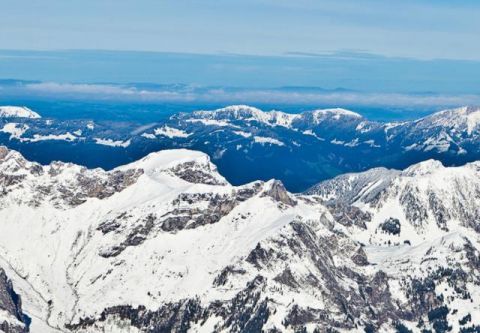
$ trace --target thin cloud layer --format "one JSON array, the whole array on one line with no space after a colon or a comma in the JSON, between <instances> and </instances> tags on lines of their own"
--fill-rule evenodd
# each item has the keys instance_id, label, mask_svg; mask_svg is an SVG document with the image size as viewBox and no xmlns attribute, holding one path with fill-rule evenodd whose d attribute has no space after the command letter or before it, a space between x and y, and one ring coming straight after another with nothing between
<instances>
[{"instance_id":1,"label":"thin cloud layer","mask_svg":"<svg viewBox=\"0 0 480 333\"><path fill-rule=\"evenodd\" d=\"M255 89L217 88L185 86L156 86L149 88L143 88L133 85L59 83L55 82L39 82L35 83L23 83L1 87L0 94L19 95L30 95L49 97L66 97L74 99L115 100L150 102L171 102L228 103L254 103L300 105L329 105L333 106L352 105L377 107L381 106L402 107L435 107L469 105L480 105L480 95L472 94L412 94L390 93L366 93L354 91L327 91L320 89L291 88Z\"/></svg>"}]
</instances>

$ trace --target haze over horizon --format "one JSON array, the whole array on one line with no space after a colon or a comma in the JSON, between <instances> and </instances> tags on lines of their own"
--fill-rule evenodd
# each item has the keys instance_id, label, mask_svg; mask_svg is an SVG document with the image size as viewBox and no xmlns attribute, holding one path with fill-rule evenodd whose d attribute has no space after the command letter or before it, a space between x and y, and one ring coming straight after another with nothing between
<instances>
[{"instance_id":1,"label":"haze over horizon","mask_svg":"<svg viewBox=\"0 0 480 333\"><path fill-rule=\"evenodd\" d=\"M480 4L474 1L465 0L454 3L428 0L387 3L375 0L355 1L321 1L303 0L295 2L264 0L236 2L226 1L135 1L89 0L79 3L56 0L34 1L20 0L5 6L0 13L0 79L39 81L36 85L23 85L14 93L73 98L153 100L157 101L233 103L272 103L329 105L336 106L353 105L426 106L434 108L480 103L480 46L477 42L480 24L476 17ZM10 87L2 89L0 95L4 99L13 93ZM160 87L148 84L168 85Z\"/></svg>"}]
</instances>

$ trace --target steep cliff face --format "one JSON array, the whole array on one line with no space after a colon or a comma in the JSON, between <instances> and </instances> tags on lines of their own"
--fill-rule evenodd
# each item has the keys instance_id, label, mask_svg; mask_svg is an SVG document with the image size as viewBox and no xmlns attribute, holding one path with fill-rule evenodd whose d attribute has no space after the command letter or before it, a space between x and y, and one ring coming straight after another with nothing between
<instances>
[{"instance_id":1,"label":"steep cliff face","mask_svg":"<svg viewBox=\"0 0 480 333\"><path fill-rule=\"evenodd\" d=\"M14 291L11 281L8 278L4 270L0 268L0 331L7 333L24 333L29 332L30 319L22 311L21 297Z\"/></svg>"},{"instance_id":2,"label":"steep cliff face","mask_svg":"<svg viewBox=\"0 0 480 333\"><path fill-rule=\"evenodd\" d=\"M480 264L477 220L480 195L479 168L476 163L457 168L446 168L435 162L426 162L402 171L375 170L365 174L347 175L319 185L308 195L291 195L279 181L255 182L242 186L232 186L221 176L206 154L185 150L169 150L152 154L138 161L107 172L100 169L86 169L72 164L54 163L45 167L29 161L13 151L0 147L0 234L9 236L0 238L0 265L4 267L23 303L7 302L8 312L21 323L25 323L23 312L31 318L31 332L247 332L436 331L478 330L480 323Z\"/></svg>"}]
</instances>

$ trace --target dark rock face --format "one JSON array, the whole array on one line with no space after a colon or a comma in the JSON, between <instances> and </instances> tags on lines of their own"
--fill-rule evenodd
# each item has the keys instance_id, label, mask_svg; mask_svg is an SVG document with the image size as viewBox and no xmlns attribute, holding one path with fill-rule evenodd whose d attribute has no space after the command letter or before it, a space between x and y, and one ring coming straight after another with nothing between
<instances>
[{"instance_id":1,"label":"dark rock face","mask_svg":"<svg viewBox=\"0 0 480 333\"><path fill-rule=\"evenodd\" d=\"M0 160L3 160L7 155L9 151L7 147L3 146L0 146Z\"/></svg>"},{"instance_id":2,"label":"dark rock face","mask_svg":"<svg viewBox=\"0 0 480 333\"><path fill-rule=\"evenodd\" d=\"M0 268L0 310L5 311L10 318L9 320L2 321L0 316L0 330L6 333L21 333L30 332L28 327L30 320L22 311L21 301L20 296L15 293L12 283L6 275L4 270Z\"/></svg>"},{"instance_id":3,"label":"dark rock face","mask_svg":"<svg viewBox=\"0 0 480 333\"><path fill-rule=\"evenodd\" d=\"M362 247L360 246L358 249L351 258L351 259L356 265L361 266L365 266L369 265L369 262L366 254Z\"/></svg>"},{"instance_id":4,"label":"dark rock face","mask_svg":"<svg viewBox=\"0 0 480 333\"><path fill-rule=\"evenodd\" d=\"M242 197L237 198L236 192L229 195L213 195L209 193L196 193L194 194L181 194L173 201L173 205L183 207L194 203L203 201L208 203L208 207L206 209L190 208L176 208L167 214L163 216L160 228L164 231L172 232L176 232L183 229L192 229L203 225L216 223L223 217L229 214L237 204L246 199Z\"/></svg>"},{"instance_id":5,"label":"dark rock face","mask_svg":"<svg viewBox=\"0 0 480 333\"><path fill-rule=\"evenodd\" d=\"M94 326L98 327L103 322L110 317L114 316L123 321L127 321L129 325L137 328L144 332L165 332L186 333L191 326L191 324L200 320L203 311L198 300L191 300L182 302L166 304L162 306L156 311L150 311L142 306L135 308L129 305L121 305L105 309L100 315L100 319L87 318L83 318L76 324L67 324L66 328L73 331L81 329L88 330L89 327Z\"/></svg>"},{"instance_id":6,"label":"dark rock face","mask_svg":"<svg viewBox=\"0 0 480 333\"><path fill-rule=\"evenodd\" d=\"M214 279L213 284L216 288L217 287L225 285L230 276L237 274L238 274L242 275L247 273L244 269L236 269L235 267L228 265L230 266L225 267L219 275Z\"/></svg>"},{"instance_id":7,"label":"dark rock face","mask_svg":"<svg viewBox=\"0 0 480 333\"><path fill-rule=\"evenodd\" d=\"M143 174L143 170L139 169L123 171L116 171L106 174L106 177L98 177L98 175L93 175L85 169L78 174L77 183L75 187L58 186L57 188L50 187L44 188L45 192L52 193L60 192L60 196L58 199L65 202L70 206L76 206L82 204L89 198L105 199L135 183L139 176Z\"/></svg>"},{"instance_id":8,"label":"dark rock face","mask_svg":"<svg viewBox=\"0 0 480 333\"><path fill-rule=\"evenodd\" d=\"M139 169L130 169L132 170L110 172L105 180L99 180L98 177L91 177L91 175L80 174L78 180L79 185L86 197L93 197L101 199L109 197L115 193L119 192L136 182L139 176L143 174L143 170Z\"/></svg>"},{"instance_id":9,"label":"dark rock face","mask_svg":"<svg viewBox=\"0 0 480 333\"><path fill-rule=\"evenodd\" d=\"M282 182L277 180L274 180L270 188L263 193L263 195L272 197L275 201L280 202L286 205L290 206L294 206L298 203L293 199L291 198L284 186Z\"/></svg>"},{"instance_id":10,"label":"dark rock face","mask_svg":"<svg viewBox=\"0 0 480 333\"><path fill-rule=\"evenodd\" d=\"M355 206L347 205L340 203L335 203L331 204L328 204L327 207L337 222L345 226L356 226L366 230L366 223L370 222L372 216L367 212L365 212Z\"/></svg>"},{"instance_id":11,"label":"dark rock face","mask_svg":"<svg viewBox=\"0 0 480 333\"><path fill-rule=\"evenodd\" d=\"M225 183L212 175L212 172L216 172L216 169L213 169L209 163L207 163L200 165L197 164L193 161L180 164L169 170L178 177L188 182L192 183L212 185L224 185Z\"/></svg>"},{"instance_id":12,"label":"dark rock face","mask_svg":"<svg viewBox=\"0 0 480 333\"><path fill-rule=\"evenodd\" d=\"M106 251L100 253L101 256L106 258L118 256L122 252L128 247L132 246L136 246L142 244L146 239L149 234L154 227L155 217L154 215L150 214L142 221L143 223L138 225L133 228L127 236L126 239L119 244L111 248ZM99 228L104 234L116 230L119 226L115 220L112 222L110 221L105 224L102 224Z\"/></svg>"},{"instance_id":13,"label":"dark rock face","mask_svg":"<svg viewBox=\"0 0 480 333\"><path fill-rule=\"evenodd\" d=\"M400 234L401 230L401 225L399 220L395 218L389 218L379 225L380 229L384 232L392 235L396 235Z\"/></svg>"},{"instance_id":14,"label":"dark rock face","mask_svg":"<svg viewBox=\"0 0 480 333\"><path fill-rule=\"evenodd\" d=\"M124 171L118 171L107 172L98 169L94 170L90 170L85 168L76 168L72 165L59 162L54 162L47 167L43 167L36 163L31 163L24 159L21 155L16 152L11 151L4 147L0 147L0 197L5 195L15 189L24 187L23 181L27 178L26 173L16 173L23 170L35 177L44 176L49 176L48 181L41 182L31 181L31 192L37 194L34 198L27 202L28 205L36 207L47 201L53 203L58 209L63 206L74 207L83 203L89 198L105 199L135 183L144 171L140 169L132 169ZM61 180L61 174L69 168L74 168L76 175L74 182L66 182ZM2 164L7 165L2 168Z\"/></svg>"},{"instance_id":15,"label":"dark rock face","mask_svg":"<svg viewBox=\"0 0 480 333\"><path fill-rule=\"evenodd\" d=\"M98 327L110 317L115 317L125 321L144 332L164 332L187 333L194 324L202 324L211 316L222 317L222 323L216 326L214 332L224 331L241 333L260 332L270 313L267 303L267 299L262 298L261 291L265 284L265 279L259 276L248 283L246 287L235 296L232 300L223 302L215 302L204 308L198 299L186 300L175 303L165 304L155 311L148 310L142 306L135 308L129 305L112 307L104 310L98 318L82 318L78 323L66 325L67 329L74 331L82 329L88 331L88 327Z\"/></svg>"},{"instance_id":16,"label":"dark rock face","mask_svg":"<svg viewBox=\"0 0 480 333\"><path fill-rule=\"evenodd\" d=\"M400 195L400 202L404 211L406 217L412 225L417 226L421 226L428 217L428 213L425 206L419 201L419 197L417 189L408 185Z\"/></svg>"},{"instance_id":17,"label":"dark rock face","mask_svg":"<svg viewBox=\"0 0 480 333\"><path fill-rule=\"evenodd\" d=\"M25 178L25 176L23 175L11 175L0 172L0 181L1 189L0 196L4 196L8 194L11 190L11 187L21 183Z\"/></svg>"}]
</instances>

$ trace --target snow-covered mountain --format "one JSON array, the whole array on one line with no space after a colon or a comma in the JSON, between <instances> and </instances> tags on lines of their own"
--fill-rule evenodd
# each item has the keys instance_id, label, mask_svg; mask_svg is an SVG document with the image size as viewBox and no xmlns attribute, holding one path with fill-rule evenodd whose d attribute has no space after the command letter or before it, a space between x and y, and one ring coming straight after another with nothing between
<instances>
[{"instance_id":1,"label":"snow-covered mountain","mask_svg":"<svg viewBox=\"0 0 480 333\"><path fill-rule=\"evenodd\" d=\"M0 117L5 118L30 118L34 119L41 118L39 114L26 107L10 106L0 106Z\"/></svg>"},{"instance_id":2,"label":"snow-covered mountain","mask_svg":"<svg viewBox=\"0 0 480 333\"><path fill-rule=\"evenodd\" d=\"M280 181L254 182L241 186L232 186L219 173L206 154L189 150L164 150L113 170L89 169L72 164L57 162L44 166L27 160L17 152L1 147L0 152L0 236L0 267L4 269L23 307L16 307L18 324L27 323L31 332L288 332L396 331L401 332L428 330L439 332L480 329L480 268L478 222L480 198L480 167L477 162L456 168L446 168L437 162L429 161L415 165L403 171L375 170L365 174L347 175L317 186L314 193L294 195L287 192ZM0 310L3 295L0 281Z\"/></svg>"},{"instance_id":3,"label":"snow-covered mountain","mask_svg":"<svg viewBox=\"0 0 480 333\"><path fill-rule=\"evenodd\" d=\"M187 122L199 122L208 125L229 126L228 123L232 121L237 121L251 123L257 123L269 126L279 126L292 129L304 123L310 123L314 125L332 119L338 120L352 118L361 118L361 115L348 110L338 108L317 110L306 112L299 114L292 114L274 110L267 112L261 110L257 108L245 105L233 105L227 107L211 111L197 111L186 114L180 114L171 118L174 119L186 119Z\"/></svg>"},{"instance_id":4,"label":"snow-covered mountain","mask_svg":"<svg viewBox=\"0 0 480 333\"><path fill-rule=\"evenodd\" d=\"M301 192L321 181L344 173L364 171L376 167L403 169L413 164L430 159L436 159L447 165L460 165L480 159L480 108L466 107L438 112L422 119L398 123L388 123L369 121L353 111L341 109L331 109L307 111L297 114L291 114L279 111L265 111L245 105L235 105L211 111L199 111L176 114L160 122L144 124L125 123L120 121L94 122L88 119L78 120L11 118L0 118L0 143L19 151L30 159L46 164L56 160L72 162L90 167L99 167L110 169L133 161L159 150L183 148L197 150L207 153L217 165L222 174L233 184L240 185L256 180L280 179L292 192Z\"/></svg>"}]
</instances>

